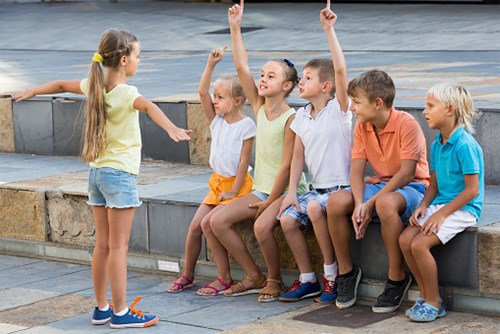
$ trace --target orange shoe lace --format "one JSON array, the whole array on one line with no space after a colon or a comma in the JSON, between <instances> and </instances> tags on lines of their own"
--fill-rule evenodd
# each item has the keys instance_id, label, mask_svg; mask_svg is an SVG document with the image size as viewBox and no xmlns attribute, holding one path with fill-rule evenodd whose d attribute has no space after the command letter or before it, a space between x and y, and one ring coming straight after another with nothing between
<instances>
[{"instance_id":1,"label":"orange shoe lace","mask_svg":"<svg viewBox=\"0 0 500 334\"><path fill-rule=\"evenodd\" d=\"M141 297L139 295L130 306L129 310L132 315L140 317L143 319L145 318L144 314L143 314L142 310L138 309L134 309L134 306L140 301Z\"/></svg>"}]
</instances>

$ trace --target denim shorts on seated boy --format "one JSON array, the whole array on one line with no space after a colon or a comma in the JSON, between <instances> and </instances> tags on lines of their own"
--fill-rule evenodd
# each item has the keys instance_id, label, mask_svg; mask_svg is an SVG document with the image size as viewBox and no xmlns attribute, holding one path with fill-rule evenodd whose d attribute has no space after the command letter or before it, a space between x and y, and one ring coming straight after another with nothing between
<instances>
[{"instance_id":1,"label":"denim shorts on seated boy","mask_svg":"<svg viewBox=\"0 0 500 334\"><path fill-rule=\"evenodd\" d=\"M362 74L349 83L349 96L352 100L350 109L356 118L356 122L352 152L352 164L350 180L351 189L332 194L327 205L329 226L336 252L349 255L338 258L339 272L338 282L340 294L335 302L340 309L354 305L362 272L361 268L353 264L350 253L350 236L353 226L357 240L364 238L369 223L375 214L379 217L383 237L389 260L388 279L384 290L372 307L373 312L379 313L392 312L398 308L411 282L411 276L405 272L403 257L397 240L404 228L402 219L409 218L423 196L429 181L429 172L426 157L426 148L425 137L416 119L408 113L399 111L394 108L395 86L389 75L382 71L372 70ZM374 174L365 181L365 172L366 162L372 167Z\"/></svg>"},{"instance_id":2,"label":"denim shorts on seated boy","mask_svg":"<svg viewBox=\"0 0 500 334\"><path fill-rule=\"evenodd\" d=\"M299 279L295 281L290 290L278 299L284 302L296 301L306 298L321 295L314 300L323 304L333 303L337 296L337 285L336 280L338 268L326 218L326 205L329 195L348 186L351 157L352 133L352 113L349 109L349 98L347 92L348 80L345 59L335 32L334 25L338 16L327 7L320 11L320 22L329 42L331 59L313 59L304 66L303 75L300 81L300 97L311 102L297 111L297 115L291 126L296 135L290 179L289 191L281 206L280 224L289 246L293 253L300 273ZM323 293L318 281L309 256L306 240L301 230L308 225L312 226L323 257ZM298 177L305 164L311 178L310 191L302 195L297 195Z\"/></svg>"}]
</instances>

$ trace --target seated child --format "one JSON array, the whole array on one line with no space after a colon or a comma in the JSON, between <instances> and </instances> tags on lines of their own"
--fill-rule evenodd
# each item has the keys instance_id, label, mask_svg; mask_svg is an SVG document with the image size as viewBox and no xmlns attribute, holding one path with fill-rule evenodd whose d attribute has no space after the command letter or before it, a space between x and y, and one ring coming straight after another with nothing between
<instances>
[{"instance_id":1,"label":"seated child","mask_svg":"<svg viewBox=\"0 0 500 334\"><path fill-rule=\"evenodd\" d=\"M475 113L472 99L466 88L458 84L440 84L434 86L427 92L426 107L423 113L430 128L440 130L431 147L430 163L431 179L428 190L410 220L410 225L401 235L399 241L406 261L420 289L419 299L405 314L412 320L419 322L428 322L447 315L439 293L437 264L430 250L434 246L446 243L468 227L475 225L481 215L484 193L484 172L483 151L471 134L475 132L472 124Z\"/></svg>"}]
</instances>

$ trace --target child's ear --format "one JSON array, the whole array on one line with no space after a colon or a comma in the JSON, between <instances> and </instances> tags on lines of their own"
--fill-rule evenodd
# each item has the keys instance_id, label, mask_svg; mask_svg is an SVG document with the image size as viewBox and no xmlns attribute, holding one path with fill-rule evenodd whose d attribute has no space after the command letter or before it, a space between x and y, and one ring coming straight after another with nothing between
<instances>
[{"instance_id":1,"label":"child's ear","mask_svg":"<svg viewBox=\"0 0 500 334\"><path fill-rule=\"evenodd\" d=\"M243 97L239 96L235 98L235 104L236 106L240 106L243 105L244 100Z\"/></svg>"},{"instance_id":2,"label":"child's ear","mask_svg":"<svg viewBox=\"0 0 500 334\"><path fill-rule=\"evenodd\" d=\"M124 66L126 65L127 61L127 56L123 55L120 59L120 64Z\"/></svg>"},{"instance_id":3,"label":"child's ear","mask_svg":"<svg viewBox=\"0 0 500 334\"><path fill-rule=\"evenodd\" d=\"M375 105L377 109L379 109L383 107L384 105L384 104L383 100L379 97L378 96L375 100Z\"/></svg>"},{"instance_id":4,"label":"child's ear","mask_svg":"<svg viewBox=\"0 0 500 334\"><path fill-rule=\"evenodd\" d=\"M450 105L448 108L447 112L445 113L449 116L456 116L456 107L454 105Z\"/></svg>"},{"instance_id":5,"label":"child's ear","mask_svg":"<svg viewBox=\"0 0 500 334\"><path fill-rule=\"evenodd\" d=\"M334 85L333 84L331 81L327 81L323 82L322 90L323 92L330 93Z\"/></svg>"},{"instance_id":6,"label":"child's ear","mask_svg":"<svg viewBox=\"0 0 500 334\"><path fill-rule=\"evenodd\" d=\"M284 83L283 87L284 91L288 92L289 91L292 89L293 85L294 84L290 81L288 81Z\"/></svg>"}]
</instances>

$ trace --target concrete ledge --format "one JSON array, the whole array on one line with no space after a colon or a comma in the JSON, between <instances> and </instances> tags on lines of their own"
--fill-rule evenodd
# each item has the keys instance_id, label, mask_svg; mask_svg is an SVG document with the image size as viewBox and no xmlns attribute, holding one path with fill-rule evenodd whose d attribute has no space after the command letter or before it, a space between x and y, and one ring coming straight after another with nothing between
<instances>
[{"instance_id":1,"label":"concrete ledge","mask_svg":"<svg viewBox=\"0 0 500 334\"><path fill-rule=\"evenodd\" d=\"M486 294L493 294L500 295L500 235L500 223L496 223L491 225L480 227L478 231L478 242L479 282L480 292Z\"/></svg>"},{"instance_id":2,"label":"concrete ledge","mask_svg":"<svg viewBox=\"0 0 500 334\"><path fill-rule=\"evenodd\" d=\"M0 152L14 152L15 148L14 139L14 126L12 109L12 105L10 96L6 96L0 95Z\"/></svg>"}]
</instances>

